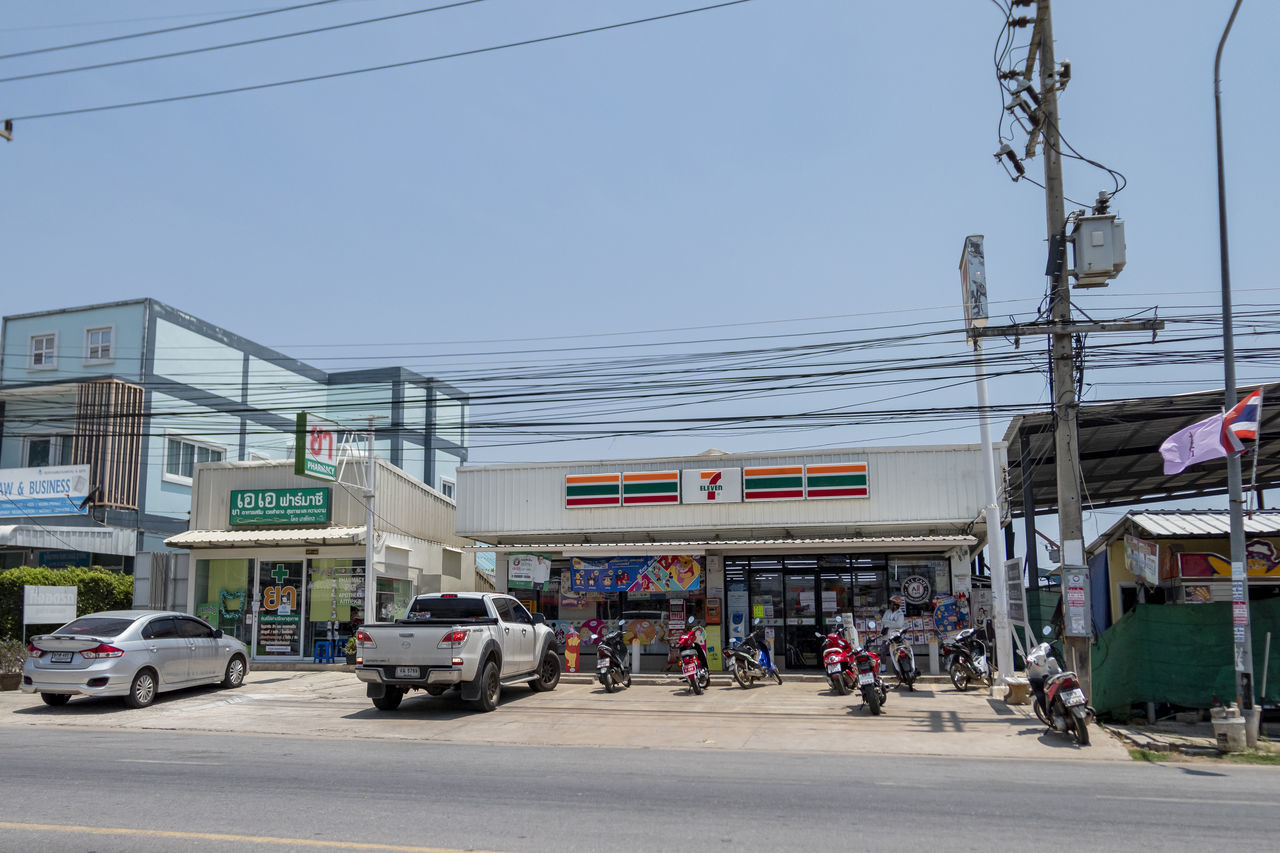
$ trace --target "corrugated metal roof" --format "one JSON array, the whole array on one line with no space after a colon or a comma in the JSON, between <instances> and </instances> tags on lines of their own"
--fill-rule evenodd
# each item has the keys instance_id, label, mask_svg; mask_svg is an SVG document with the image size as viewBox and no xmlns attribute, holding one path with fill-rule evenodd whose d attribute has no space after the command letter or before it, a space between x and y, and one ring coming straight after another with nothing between
<instances>
[{"instance_id":1,"label":"corrugated metal roof","mask_svg":"<svg viewBox=\"0 0 1280 853\"><path fill-rule=\"evenodd\" d=\"M136 556L136 530L123 528L58 527L39 525L0 525L0 545L56 550L65 549L90 553L103 553L126 556Z\"/></svg>"},{"instance_id":2,"label":"corrugated metal roof","mask_svg":"<svg viewBox=\"0 0 1280 853\"><path fill-rule=\"evenodd\" d=\"M1230 513L1220 511L1148 511L1130 513L1129 518L1152 537L1230 536ZM1244 530L1247 535L1280 535L1280 511L1258 511L1244 516Z\"/></svg>"},{"instance_id":3,"label":"corrugated metal roof","mask_svg":"<svg viewBox=\"0 0 1280 853\"><path fill-rule=\"evenodd\" d=\"M606 552L646 554L660 553L675 553L682 549L713 549L718 550L748 547L768 549L843 546L875 547L894 546L924 546L942 548L976 545L978 539L972 536L888 536L884 537L848 537L785 539L758 539L671 541L640 543L585 543L488 546L471 546L464 550L477 551L534 551L589 552L593 553Z\"/></svg>"},{"instance_id":4,"label":"corrugated metal roof","mask_svg":"<svg viewBox=\"0 0 1280 853\"><path fill-rule=\"evenodd\" d=\"M228 531L220 530L192 530L167 538L164 543L171 547L189 548L246 545L269 545L273 546L363 544L365 528L361 527L341 527Z\"/></svg>"}]
</instances>

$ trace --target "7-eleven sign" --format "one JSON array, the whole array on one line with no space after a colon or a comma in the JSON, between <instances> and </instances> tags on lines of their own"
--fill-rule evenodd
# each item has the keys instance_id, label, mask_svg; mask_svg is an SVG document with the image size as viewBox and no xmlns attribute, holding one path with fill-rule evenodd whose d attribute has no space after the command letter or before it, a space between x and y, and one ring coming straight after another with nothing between
<instances>
[{"instance_id":1,"label":"7-eleven sign","mask_svg":"<svg viewBox=\"0 0 1280 853\"><path fill-rule=\"evenodd\" d=\"M740 468L728 469L684 469L681 473L681 499L683 504L692 504L742 502L742 473Z\"/></svg>"}]
</instances>

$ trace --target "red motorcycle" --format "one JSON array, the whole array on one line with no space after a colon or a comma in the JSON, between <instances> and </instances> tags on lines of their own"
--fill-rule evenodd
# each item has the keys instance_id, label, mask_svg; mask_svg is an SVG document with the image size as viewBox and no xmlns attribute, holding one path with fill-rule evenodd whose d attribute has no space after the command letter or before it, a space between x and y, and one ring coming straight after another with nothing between
<instances>
[{"instance_id":1,"label":"red motorcycle","mask_svg":"<svg viewBox=\"0 0 1280 853\"><path fill-rule=\"evenodd\" d=\"M677 643L683 676L687 679L693 694L699 695L710 685L709 665L706 652L704 631L696 622L695 618L691 616L688 620L688 630L680 636Z\"/></svg>"},{"instance_id":2,"label":"red motorcycle","mask_svg":"<svg viewBox=\"0 0 1280 853\"><path fill-rule=\"evenodd\" d=\"M833 691L846 696L856 685L856 675L853 664L853 649L851 643L845 638L843 624L837 621L832 628L831 632L825 635L815 632L815 636L824 639L821 655L829 683Z\"/></svg>"},{"instance_id":3,"label":"red motorcycle","mask_svg":"<svg viewBox=\"0 0 1280 853\"><path fill-rule=\"evenodd\" d=\"M857 671L857 681L864 702L868 707L872 715L879 715L888 695L888 689L880 674L880 664L879 657L864 647L853 650L854 665Z\"/></svg>"}]
</instances>

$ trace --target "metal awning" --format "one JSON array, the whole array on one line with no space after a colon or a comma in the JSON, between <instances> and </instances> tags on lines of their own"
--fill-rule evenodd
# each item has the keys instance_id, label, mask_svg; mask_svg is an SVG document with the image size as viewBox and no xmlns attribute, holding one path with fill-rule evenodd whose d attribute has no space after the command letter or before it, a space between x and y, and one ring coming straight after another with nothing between
<instances>
[{"instance_id":1,"label":"metal awning","mask_svg":"<svg viewBox=\"0 0 1280 853\"><path fill-rule=\"evenodd\" d=\"M364 544L365 526L349 527L334 526L321 528L266 529L256 530L193 530L171 536L164 540L166 545L173 548L214 548L244 546L290 546L349 545Z\"/></svg>"},{"instance_id":2,"label":"metal awning","mask_svg":"<svg viewBox=\"0 0 1280 853\"><path fill-rule=\"evenodd\" d=\"M0 546L31 548L51 550L64 550L132 557L136 555L137 532L133 529L119 528L103 528L32 525L0 525Z\"/></svg>"},{"instance_id":3,"label":"metal awning","mask_svg":"<svg viewBox=\"0 0 1280 853\"><path fill-rule=\"evenodd\" d=\"M1082 497L1090 507L1124 506L1158 501L1227 494L1226 465L1221 459L1190 466L1178 475L1164 475L1159 446L1173 433L1222 411L1223 391L1215 390L1186 394L1081 405L1077 416ZM1008 446L1008 507L1013 516L1025 515L1024 481L1030 486L1029 501L1037 514L1057 512L1056 463L1052 412L1013 417L1003 437ZM1242 398L1256 387L1264 388L1258 446L1256 486L1260 489L1280 486L1280 407L1271 401L1280 400L1280 382L1239 388L1238 397ZM1246 442L1250 451L1243 457L1245 488L1249 487L1253 471L1254 442Z\"/></svg>"},{"instance_id":4,"label":"metal awning","mask_svg":"<svg viewBox=\"0 0 1280 853\"><path fill-rule=\"evenodd\" d=\"M708 540L608 543L522 544L468 546L465 550L475 552L555 552L578 556L610 556L676 554L696 556L711 552L748 549L764 552L794 551L798 549L824 550L843 549L862 551L889 549L904 551L943 551L958 547L974 547L978 541L977 537L965 535L949 536L907 536Z\"/></svg>"}]
</instances>

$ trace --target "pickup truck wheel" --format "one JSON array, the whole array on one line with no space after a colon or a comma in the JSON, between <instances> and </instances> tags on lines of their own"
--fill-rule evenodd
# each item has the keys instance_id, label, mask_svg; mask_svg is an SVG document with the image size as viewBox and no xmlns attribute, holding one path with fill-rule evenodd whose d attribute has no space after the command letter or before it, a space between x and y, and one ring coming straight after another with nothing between
<instances>
[{"instance_id":1,"label":"pickup truck wheel","mask_svg":"<svg viewBox=\"0 0 1280 853\"><path fill-rule=\"evenodd\" d=\"M561 668L560 659L554 649L548 648L543 657L539 671L539 676L530 682L530 686L534 691L543 692L554 690L560 680Z\"/></svg>"},{"instance_id":2,"label":"pickup truck wheel","mask_svg":"<svg viewBox=\"0 0 1280 853\"><path fill-rule=\"evenodd\" d=\"M480 695L474 704L477 709L486 712L490 712L496 709L501 690L500 674L497 663L490 659L485 665L480 676Z\"/></svg>"},{"instance_id":3,"label":"pickup truck wheel","mask_svg":"<svg viewBox=\"0 0 1280 853\"><path fill-rule=\"evenodd\" d=\"M377 697L372 700L375 707L380 710L385 711L393 711L398 708L404 695L404 691L400 688L388 686L382 696Z\"/></svg>"}]
</instances>

